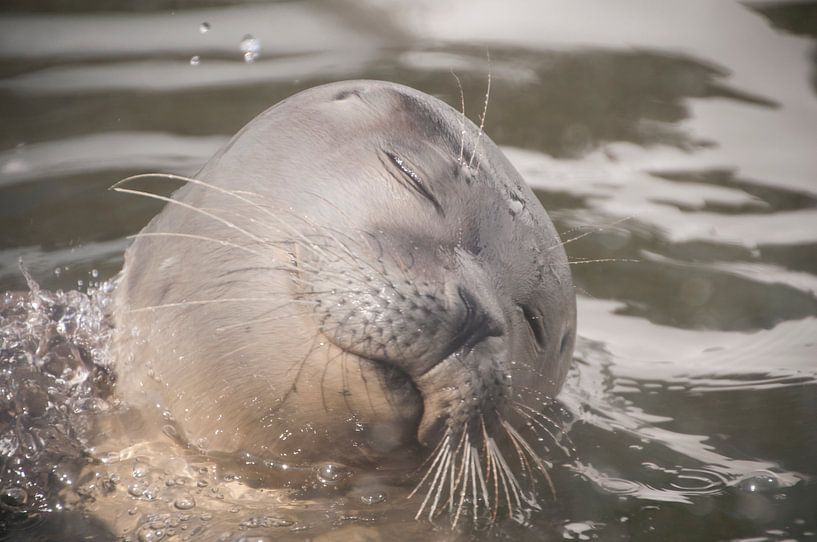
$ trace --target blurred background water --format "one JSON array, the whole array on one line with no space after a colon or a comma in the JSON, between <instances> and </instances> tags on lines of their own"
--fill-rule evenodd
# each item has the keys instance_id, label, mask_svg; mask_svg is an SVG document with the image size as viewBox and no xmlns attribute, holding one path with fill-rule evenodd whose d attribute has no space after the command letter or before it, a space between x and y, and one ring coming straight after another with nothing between
<instances>
[{"instance_id":1,"label":"blurred background water","mask_svg":"<svg viewBox=\"0 0 817 542\"><path fill-rule=\"evenodd\" d=\"M159 208L156 202L112 193L106 188L128 174L155 171L192 174L244 123L282 98L320 83L353 78L385 79L411 85L459 107L459 92L452 70L462 79L468 116L479 118L489 70L493 81L485 128L534 188L568 244L579 304L579 338L574 366L561 397L576 453L553 469L558 493L525 527L502 521L491 532L453 534L442 528L418 527L394 510L416 507L395 497L371 503L364 515L328 516L336 501L327 499L317 516L297 516L294 525L246 524L245 508L232 511L235 537L256 534L279 538L373 539L414 537L512 539L784 540L817 538L817 107L817 1L738 2L709 0L592 2L588 1L387 0L258 2L145 0L121 1L4 0L0 20L0 292L27 289L17 262L21 258L42 288L70 290L116 275L129 234L137 232ZM0 428L4 515L15 511L13 461L16 390L5 389ZM80 524L103 540L114 533L59 506L69 507L56 496L26 510L57 530ZM125 494L132 522L115 535L149 536L137 529L164 504ZM5 522L8 537L23 540L37 530ZM198 517L198 540L226 533ZM10 338L0 348L8 382ZM105 506L99 494L91 512ZM212 513L199 503L196 514Z\"/></svg>"}]
</instances>

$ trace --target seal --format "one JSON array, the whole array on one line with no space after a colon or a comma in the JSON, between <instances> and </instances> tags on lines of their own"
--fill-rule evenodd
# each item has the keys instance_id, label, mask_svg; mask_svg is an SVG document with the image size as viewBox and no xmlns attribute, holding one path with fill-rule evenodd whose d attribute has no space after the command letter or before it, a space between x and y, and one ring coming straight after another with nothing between
<instances>
[{"instance_id":1,"label":"seal","mask_svg":"<svg viewBox=\"0 0 817 542\"><path fill-rule=\"evenodd\" d=\"M459 469L487 499L485 475L515 492L516 479L496 446L501 435L515 446L521 461L542 468L539 455L521 434L519 424L536 419L537 402L556 395L564 382L575 342L576 308L568 262L558 235L541 204L497 146L463 113L420 91L384 81L348 81L316 87L286 99L256 117L170 198L121 183L115 189L169 202L129 246L114 297L115 349L118 394L126 401L173 419L182 439L206 451L247 454L291 462L337 461L353 466L408 459L433 451L430 473L445 480Z\"/></svg>"}]
</instances>

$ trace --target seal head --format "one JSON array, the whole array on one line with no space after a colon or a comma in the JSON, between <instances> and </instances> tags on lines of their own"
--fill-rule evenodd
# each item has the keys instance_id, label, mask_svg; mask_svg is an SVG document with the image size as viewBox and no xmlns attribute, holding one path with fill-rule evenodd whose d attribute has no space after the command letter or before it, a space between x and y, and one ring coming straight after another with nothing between
<instances>
[{"instance_id":1,"label":"seal head","mask_svg":"<svg viewBox=\"0 0 817 542\"><path fill-rule=\"evenodd\" d=\"M350 81L313 88L281 101L248 124L181 190L130 246L115 297L116 342L120 392L127 400L169 411L186 439L206 449L312 461L333 460L354 464L392 459L418 446L435 447L445 438L478 430L487 435L511 418L514 405L557 393L564 381L574 347L576 307L568 263L556 231L537 198L495 144L459 112L439 100L405 86L377 81Z\"/></svg>"}]
</instances>

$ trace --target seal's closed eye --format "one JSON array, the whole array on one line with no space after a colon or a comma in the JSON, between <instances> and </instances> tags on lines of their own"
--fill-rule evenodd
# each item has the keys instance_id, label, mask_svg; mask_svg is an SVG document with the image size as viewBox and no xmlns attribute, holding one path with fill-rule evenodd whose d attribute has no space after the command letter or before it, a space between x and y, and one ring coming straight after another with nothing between
<instances>
[{"instance_id":1,"label":"seal's closed eye","mask_svg":"<svg viewBox=\"0 0 817 542\"><path fill-rule=\"evenodd\" d=\"M409 167L405 160L390 151L383 151L390 161L400 172L402 176L393 175L401 184L419 194L432 203L435 209L439 214L444 215L443 209L439 201L431 192L417 173Z\"/></svg>"}]
</instances>

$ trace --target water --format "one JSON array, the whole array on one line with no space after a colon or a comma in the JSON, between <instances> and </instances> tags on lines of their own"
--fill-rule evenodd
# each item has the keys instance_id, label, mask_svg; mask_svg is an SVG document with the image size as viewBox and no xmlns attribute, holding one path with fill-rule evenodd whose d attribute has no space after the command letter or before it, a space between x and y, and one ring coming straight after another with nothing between
<instances>
[{"instance_id":1,"label":"water","mask_svg":"<svg viewBox=\"0 0 817 542\"><path fill-rule=\"evenodd\" d=\"M0 24L0 292L28 289L17 262L21 258L43 290L34 297L4 297L0 327L2 373L0 521L13 541L45 536L156 539L358 539L472 538L413 518L418 502L405 500L406 488L331 465L293 475L292 489L264 485L264 466L156 449L149 442L85 455L92 420L106 422L114 435L123 409L111 396L105 354L107 281L120 269L127 236L139 230L159 208L156 202L115 194L106 188L127 175L149 171L192 174L225 140L258 112L298 90L338 79L371 78L400 81L459 105L454 70L463 82L468 115L478 119L490 68L493 83L485 128L537 191L568 244L579 299L579 337L575 362L560 400L574 450L569 458L554 454L555 498L543 492L543 511L531 516L527 527L505 520L475 536L487 539L740 539L777 540L817 538L817 344L817 2L740 3L727 1L524 2L518 1L229 3L211 0L183 9L161 0L140 3L137 12L100 0L88 0L81 6L5 1ZM264 51L247 64L237 46L249 34Z\"/></svg>"}]
</instances>

